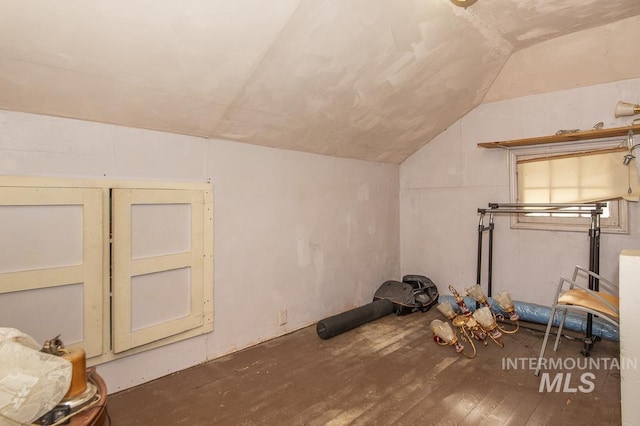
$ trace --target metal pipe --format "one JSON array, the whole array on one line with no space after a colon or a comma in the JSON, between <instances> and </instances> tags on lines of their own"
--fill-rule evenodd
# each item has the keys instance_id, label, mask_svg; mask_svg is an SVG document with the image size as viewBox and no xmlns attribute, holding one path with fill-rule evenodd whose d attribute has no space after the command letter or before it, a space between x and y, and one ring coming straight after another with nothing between
<instances>
[{"instance_id":1,"label":"metal pipe","mask_svg":"<svg viewBox=\"0 0 640 426\"><path fill-rule=\"evenodd\" d=\"M600 215L594 212L591 215L591 225L589 231L590 246L589 251L589 270L599 275L600 242ZM593 324L593 314L587 314L586 331L583 350L581 352L584 356L589 356L590 352L594 345L595 341L592 330ZM589 275L589 283L588 285L590 290L599 291L599 280L595 277Z\"/></svg>"},{"instance_id":2,"label":"metal pipe","mask_svg":"<svg viewBox=\"0 0 640 426\"><path fill-rule=\"evenodd\" d=\"M492 296L492 276L493 254L493 238L494 228L493 215L491 213L489 221L489 234L488 257L488 279L487 296Z\"/></svg>"},{"instance_id":3,"label":"metal pipe","mask_svg":"<svg viewBox=\"0 0 640 426\"><path fill-rule=\"evenodd\" d=\"M489 203L488 206L492 209L503 208L526 207L544 207L567 208L575 207L592 208L594 209L604 207L605 203Z\"/></svg>"},{"instance_id":4,"label":"metal pipe","mask_svg":"<svg viewBox=\"0 0 640 426\"><path fill-rule=\"evenodd\" d=\"M481 279L481 273L482 251L483 236L484 228L484 213L482 213L480 217L478 228L478 239L477 262L477 278L476 283L480 285Z\"/></svg>"},{"instance_id":5,"label":"metal pipe","mask_svg":"<svg viewBox=\"0 0 640 426\"><path fill-rule=\"evenodd\" d=\"M584 214L592 212L602 214L602 209L597 209L586 211L555 210L553 209L499 209L501 210L493 209L483 209L479 208L478 212L482 214L486 214L488 212L492 214L515 214L538 213L563 214Z\"/></svg>"}]
</instances>

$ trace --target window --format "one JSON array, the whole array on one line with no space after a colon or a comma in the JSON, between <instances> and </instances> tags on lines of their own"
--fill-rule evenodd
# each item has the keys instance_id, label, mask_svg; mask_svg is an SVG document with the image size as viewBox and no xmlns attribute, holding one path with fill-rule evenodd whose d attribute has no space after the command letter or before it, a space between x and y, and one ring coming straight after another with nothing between
<instances>
[{"instance_id":1,"label":"window","mask_svg":"<svg viewBox=\"0 0 640 426\"><path fill-rule=\"evenodd\" d=\"M185 183L163 183L0 177L0 325L17 328L43 342L59 334L67 347L83 347L87 354L87 364L92 365L209 332L213 329L213 235L212 194L209 184Z\"/></svg>"},{"instance_id":2,"label":"window","mask_svg":"<svg viewBox=\"0 0 640 426\"><path fill-rule=\"evenodd\" d=\"M511 202L530 203L570 203L608 201L600 222L602 232L617 233L628 233L627 202L623 197L628 196L628 189L635 197L640 192L635 164L623 165L623 158L626 151L625 142L619 139L582 142L578 142L517 148L510 148ZM577 211L575 215L567 214L528 214L512 215L512 228L580 231L588 229L591 223L590 214Z\"/></svg>"}]
</instances>

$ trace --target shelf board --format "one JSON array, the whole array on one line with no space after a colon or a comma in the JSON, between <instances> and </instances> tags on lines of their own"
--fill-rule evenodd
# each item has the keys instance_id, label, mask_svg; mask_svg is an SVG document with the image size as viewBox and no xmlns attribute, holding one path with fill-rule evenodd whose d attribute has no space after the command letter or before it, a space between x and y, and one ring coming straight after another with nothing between
<instances>
[{"instance_id":1,"label":"shelf board","mask_svg":"<svg viewBox=\"0 0 640 426\"><path fill-rule=\"evenodd\" d=\"M476 146L484 148L507 148L566 142L599 139L622 136L626 136L631 129L634 134L640 133L640 125L631 125L633 126L604 129L580 131L576 132L570 132L552 135L512 140L479 143Z\"/></svg>"}]
</instances>

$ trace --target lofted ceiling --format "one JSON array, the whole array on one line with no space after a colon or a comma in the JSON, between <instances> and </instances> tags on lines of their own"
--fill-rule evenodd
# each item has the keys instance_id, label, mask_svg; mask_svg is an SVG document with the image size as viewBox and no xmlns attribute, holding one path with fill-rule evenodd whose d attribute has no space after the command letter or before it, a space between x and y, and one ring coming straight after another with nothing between
<instances>
[{"instance_id":1,"label":"lofted ceiling","mask_svg":"<svg viewBox=\"0 0 640 426\"><path fill-rule=\"evenodd\" d=\"M107 0L0 0L0 109L81 119L371 161L399 163L480 103L512 54L552 39L640 15L640 0L481 0L465 10L447 0Z\"/></svg>"}]
</instances>

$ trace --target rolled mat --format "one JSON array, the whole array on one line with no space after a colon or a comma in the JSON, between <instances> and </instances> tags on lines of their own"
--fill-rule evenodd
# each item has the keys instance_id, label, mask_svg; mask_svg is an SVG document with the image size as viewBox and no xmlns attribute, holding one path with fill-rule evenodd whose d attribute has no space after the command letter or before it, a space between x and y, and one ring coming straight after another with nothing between
<instances>
[{"instance_id":1,"label":"rolled mat","mask_svg":"<svg viewBox=\"0 0 640 426\"><path fill-rule=\"evenodd\" d=\"M387 299L380 299L368 304L324 319L318 322L316 328L318 336L323 339L327 339L335 336L364 324L380 318L392 313L394 310L393 302Z\"/></svg>"}]
</instances>

